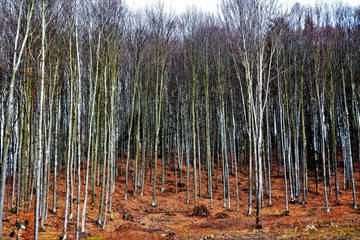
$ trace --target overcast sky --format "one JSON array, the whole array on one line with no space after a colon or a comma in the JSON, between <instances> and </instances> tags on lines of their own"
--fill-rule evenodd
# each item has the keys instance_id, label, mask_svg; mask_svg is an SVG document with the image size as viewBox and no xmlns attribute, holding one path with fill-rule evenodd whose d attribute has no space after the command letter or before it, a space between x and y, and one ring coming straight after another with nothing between
<instances>
[{"instance_id":1,"label":"overcast sky","mask_svg":"<svg viewBox=\"0 0 360 240\"><path fill-rule=\"evenodd\" d=\"M186 8L188 6L194 6L194 5L201 9L205 11L215 12L217 11L217 7L218 3L222 0L164 0L164 2L177 12L183 12ZM125 0L130 7L130 8L134 9L141 8L152 3L157 2L157 0ZM291 6L294 2L299 2L303 4L309 4L314 5L316 1L317 0L280 0L280 2L284 2L285 6L287 5ZM343 0L344 3L348 3L352 6L360 5L360 0ZM326 0L323 2L332 2L330 1L326 1ZM337 0L332 0L335 1Z\"/></svg>"}]
</instances>

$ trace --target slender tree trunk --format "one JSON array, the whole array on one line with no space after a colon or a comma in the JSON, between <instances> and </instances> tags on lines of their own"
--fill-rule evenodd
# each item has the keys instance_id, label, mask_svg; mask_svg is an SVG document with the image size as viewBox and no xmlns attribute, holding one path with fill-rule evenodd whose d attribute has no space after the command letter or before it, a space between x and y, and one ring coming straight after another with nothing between
<instances>
[{"instance_id":1,"label":"slender tree trunk","mask_svg":"<svg viewBox=\"0 0 360 240\"><path fill-rule=\"evenodd\" d=\"M347 159L344 159L344 162L347 162L349 169L350 178L352 183L353 197L354 205L354 209L357 209L356 192L356 191L353 168L352 149L350 135L350 131L349 127L350 125L349 116L349 112L347 104L347 96L345 88L345 71L343 67L342 70L342 81L343 95L344 107L345 115L344 117L345 145L347 155Z\"/></svg>"},{"instance_id":2,"label":"slender tree trunk","mask_svg":"<svg viewBox=\"0 0 360 240\"><path fill-rule=\"evenodd\" d=\"M68 127L67 152L65 180L66 188L65 206L64 217L64 222L63 235L62 239L64 240L67 239L67 234L68 220L72 218L71 211L71 207L69 212L69 203L72 199L70 197L70 182L72 173L70 169L71 168L73 153L72 155L73 137L74 108L73 104L74 105L73 101L74 97L73 81L72 66L72 60L71 62L72 54L71 50L72 48L72 40L70 37L69 42L69 51L70 63L69 61L70 67L70 76L69 83L70 101L69 103L70 107L68 121Z\"/></svg>"},{"instance_id":3,"label":"slender tree trunk","mask_svg":"<svg viewBox=\"0 0 360 240\"><path fill-rule=\"evenodd\" d=\"M195 63L193 63L192 66L192 72L193 76L192 81L192 95L191 108L192 124L191 122L192 130L192 136L193 164L193 175L194 195L194 205L196 208L197 204L197 173L196 152L196 134L197 136L196 127L196 121L195 104L196 100L197 80L197 76Z\"/></svg>"},{"instance_id":4,"label":"slender tree trunk","mask_svg":"<svg viewBox=\"0 0 360 240\"><path fill-rule=\"evenodd\" d=\"M76 56L77 64L76 63L77 74L77 127L76 131L77 135L77 172L77 199L76 201L77 205L77 209L75 230L75 234L76 240L80 239L79 238L80 231L80 212L81 204L80 206L81 190L81 184L82 186L81 177L81 160L82 156L81 152L82 146L81 136L82 136L81 130L82 102L82 85L81 80L82 76L81 72L80 57L78 30L78 13L76 13L75 20L75 30ZM78 4L77 0L76 0L75 4L79 5Z\"/></svg>"},{"instance_id":5,"label":"slender tree trunk","mask_svg":"<svg viewBox=\"0 0 360 240\"><path fill-rule=\"evenodd\" d=\"M45 99L45 53L46 31L46 24L45 17L47 4L45 0L42 0L41 21L41 58L40 62L41 76L40 99L39 115L38 132L38 158L36 162L36 190L35 211L34 234L34 238L37 239L39 238L39 231L40 199L41 191L43 187L41 176L42 168L41 168L43 161L43 132L42 134L43 126L43 122Z\"/></svg>"},{"instance_id":6,"label":"slender tree trunk","mask_svg":"<svg viewBox=\"0 0 360 240\"><path fill-rule=\"evenodd\" d=\"M93 89L93 92L90 92L91 95L89 107L90 118L89 123L90 124L89 129L88 143L87 150L86 169L85 184L84 197L84 201L82 213L81 228L81 232L85 232L86 213L87 205L89 178L89 171L91 155L92 151L93 135L94 124L95 106L95 102L97 93L98 83L98 74L96 73L95 81L95 85ZM100 51L101 33L99 35L96 56L97 54L97 70L98 68L98 63L99 65L98 59ZM89 69L89 77L91 81L92 79L92 73L91 69ZM89 34L89 42L91 42L90 32ZM90 57L91 55L91 47L90 49ZM92 67L92 64L90 64L90 68ZM92 63L92 60L89 61Z\"/></svg>"},{"instance_id":7,"label":"slender tree trunk","mask_svg":"<svg viewBox=\"0 0 360 240\"><path fill-rule=\"evenodd\" d=\"M57 105L55 128L54 153L54 165L53 184L53 200L52 213L57 213L57 184L59 159L58 153L59 151L59 127L61 115L61 102L59 98L59 92L57 92L56 95L56 99L55 101Z\"/></svg>"},{"instance_id":8,"label":"slender tree trunk","mask_svg":"<svg viewBox=\"0 0 360 240\"><path fill-rule=\"evenodd\" d=\"M212 165L211 152L210 131L210 111L209 90L209 77L210 79L209 73L210 69L209 68L209 64L207 50L206 52L206 60L205 65L206 63L205 82L205 118L206 126L205 130L206 144L206 151L207 173L207 192L208 196L210 199L210 208L213 208L213 202L212 181Z\"/></svg>"},{"instance_id":9,"label":"slender tree trunk","mask_svg":"<svg viewBox=\"0 0 360 240\"><path fill-rule=\"evenodd\" d=\"M307 141L306 130L305 113L304 88L304 65L302 66L301 81L300 91L301 97L300 95L301 115L301 123L302 129L301 127L302 135L302 171L303 191L303 198L302 202L307 204L307 185L308 187L307 178Z\"/></svg>"}]
</instances>

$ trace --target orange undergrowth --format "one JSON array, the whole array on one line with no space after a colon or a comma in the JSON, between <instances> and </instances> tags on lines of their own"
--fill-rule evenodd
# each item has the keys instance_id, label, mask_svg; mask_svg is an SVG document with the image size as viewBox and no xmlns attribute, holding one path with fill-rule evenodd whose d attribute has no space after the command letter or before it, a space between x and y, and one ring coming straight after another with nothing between
<instances>
[{"instance_id":1,"label":"orange undergrowth","mask_svg":"<svg viewBox=\"0 0 360 240\"><path fill-rule=\"evenodd\" d=\"M329 194L330 213L325 213L322 184L320 182L318 194L315 190L314 176L309 174L309 192L306 204L294 203L290 205L290 214L285 214L284 178L275 176L278 172L273 170L272 185L272 206L267 205L269 200L265 197L259 224L256 226L255 209L252 216L247 216L248 190L248 181L247 174L243 173L239 176L240 204L240 212L236 211L235 190L235 178L231 176L231 210L223 209L223 198L221 178L219 180L218 190L214 188L214 207L210 209L210 200L206 198L206 171L202 172L202 195L198 199L198 205L204 205L210 213L203 216L194 215L193 190L191 183L191 203L186 205L186 187L177 187L177 194L174 172L170 171L173 166L167 166L165 191L161 193L161 178L160 171L161 161L159 160L157 203L157 207L151 207L152 187L149 183L149 176L147 176L144 196L130 194L127 201L124 201L124 192L125 176L117 176L113 198L113 220L108 213L106 229L102 229L96 222L100 199L100 187L97 187L97 200L95 205L91 207L91 199L88 200L88 212L86 224L86 234L81 235L82 238L95 239L230 239L266 239L270 238L283 239L360 239L360 211L354 209L351 189L341 190L340 200L335 200L335 193ZM33 239L33 229L34 221L32 207L29 212L23 209L18 215L8 212L7 221L3 223L3 239L11 239L15 233L22 239ZM44 228L39 234L40 239L58 239L62 234L64 213L65 187L64 175L62 176L58 193L59 204L58 213L54 214L49 211ZM76 205L74 205L74 218L69 222L68 239L74 239L75 233ZM17 220L29 221L29 225L23 231L18 231L14 225ZM358 189L360 180L359 166L355 166L355 176ZM48 205L52 207L52 194ZM332 176L333 190L334 188L334 176ZM340 185L342 182L342 175L340 175ZM360 195L356 194L359 200ZM342 169L338 169L341 174Z\"/></svg>"}]
</instances>

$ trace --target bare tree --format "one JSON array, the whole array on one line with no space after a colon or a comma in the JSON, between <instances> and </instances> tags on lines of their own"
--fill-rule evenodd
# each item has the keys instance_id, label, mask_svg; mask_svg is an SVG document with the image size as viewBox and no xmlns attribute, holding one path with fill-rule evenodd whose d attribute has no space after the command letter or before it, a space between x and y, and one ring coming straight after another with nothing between
<instances>
[{"instance_id":1,"label":"bare tree","mask_svg":"<svg viewBox=\"0 0 360 240\"><path fill-rule=\"evenodd\" d=\"M263 191L263 160L262 156L263 136L263 125L265 108L268 102L269 86L272 77L270 73L273 65L273 57L277 44L277 37L271 39L272 43L272 47L268 56L266 56L267 44L266 30L269 26L270 20L276 16L277 5L276 2L270 3L266 1L237 1L227 0L222 2L222 7L224 18L224 22L231 31L235 31L239 40L236 46L239 53L240 59L235 59L241 62L244 69L249 105L249 126L249 133L253 147L255 174L256 198L257 216L260 216ZM251 203L248 210L251 215ZM253 169L249 168L249 174Z\"/></svg>"},{"instance_id":2,"label":"bare tree","mask_svg":"<svg viewBox=\"0 0 360 240\"><path fill-rule=\"evenodd\" d=\"M22 57L27 41L30 32L32 16L33 16L34 1L21 1L19 9L19 17L18 15L16 34L14 41L14 54L13 59L11 79L9 87L9 94L7 100L8 105L7 110L5 115L4 128L3 150L2 154L1 177L0 200L0 238L2 235L3 208L4 204L5 188L7 171L8 153L10 137L10 125L12 120L14 107L14 98L16 75L21 63ZM29 10L26 12L25 25L25 32L22 37L20 31L21 30L24 11L23 10L25 7Z\"/></svg>"}]
</instances>

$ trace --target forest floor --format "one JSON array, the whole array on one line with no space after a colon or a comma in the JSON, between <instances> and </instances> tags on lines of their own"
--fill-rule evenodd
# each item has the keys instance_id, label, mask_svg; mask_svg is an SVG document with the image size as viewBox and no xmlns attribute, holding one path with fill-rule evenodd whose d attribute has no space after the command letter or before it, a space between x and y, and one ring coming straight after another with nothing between
<instances>
[{"instance_id":1,"label":"forest floor","mask_svg":"<svg viewBox=\"0 0 360 240\"><path fill-rule=\"evenodd\" d=\"M223 193L220 176L217 190L214 187L214 207L210 209L210 200L206 198L206 176L204 171L202 177L202 196L198 198L198 205L204 205L209 212L206 216L193 216L194 208L192 183L190 192L191 200L190 204L186 204L186 187L177 187L177 194L174 173L168 170L166 174L166 182L165 191L161 193L161 178L160 173L158 178L157 207L151 207L152 193L152 187L148 181L143 196L129 194L128 200L124 202L124 192L125 176L117 177L113 199L113 218L108 214L106 229L102 228L96 224L99 206L100 187L98 188L96 205L92 206L89 198L88 203L88 212L86 226L86 234L82 235L82 239L185 239L360 239L360 211L353 208L352 189L344 191L342 187L342 176L340 176L340 200L336 201L334 192L329 195L330 213L325 212L322 183L319 184L319 193L316 194L314 176L309 174L309 190L306 204L297 203L289 204L289 213L285 214L285 204L284 181L283 175L277 178L277 171L273 171L272 184L272 207L268 203L268 199L264 197L264 206L261 213L260 224L256 226L255 207L254 201L252 217L247 215L248 190L248 177L244 173L239 176L240 211L236 211L235 188L235 178L231 177L231 210L225 210L223 206ZM16 233L20 239L33 239L33 210L16 215L5 211L7 218L3 227L3 239L16 239L11 237L11 232ZM65 182L62 178L59 194L59 209L57 215L49 211L43 231L39 233L40 239L59 239L63 232ZM75 235L76 203L74 205L74 219L69 222L68 239L74 239ZM28 227L21 231L16 230L15 222L19 220L29 222ZM357 198L360 199L360 178L359 167L355 166L355 174L358 191ZM51 210L51 198L49 204Z\"/></svg>"}]
</instances>

